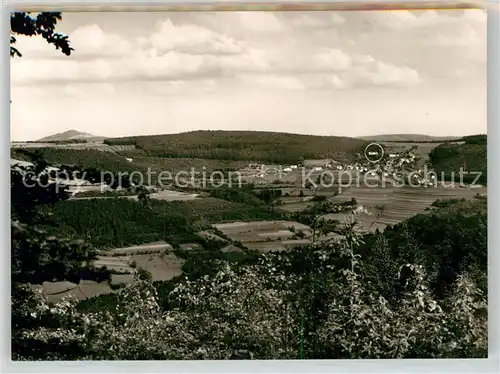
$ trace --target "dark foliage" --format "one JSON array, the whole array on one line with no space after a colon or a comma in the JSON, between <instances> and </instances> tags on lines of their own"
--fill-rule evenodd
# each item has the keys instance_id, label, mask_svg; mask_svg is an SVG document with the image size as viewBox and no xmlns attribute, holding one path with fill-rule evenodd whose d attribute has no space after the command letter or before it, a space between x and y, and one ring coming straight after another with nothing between
<instances>
[{"instance_id":1,"label":"dark foliage","mask_svg":"<svg viewBox=\"0 0 500 374\"><path fill-rule=\"evenodd\" d=\"M443 208L454 205L460 202L464 202L467 200L464 198L460 198L462 199L442 199L444 200L438 199L431 204L434 207Z\"/></svg>"},{"instance_id":2,"label":"dark foliage","mask_svg":"<svg viewBox=\"0 0 500 374\"><path fill-rule=\"evenodd\" d=\"M478 285L485 293L487 289L486 275L487 271L487 201L483 199L476 199L472 201L459 201L453 204L444 204L444 207L426 214L419 214L396 226L387 228L383 233L366 236L366 243L360 248L367 270L367 276L376 287L377 291L390 299L395 300L397 292L394 274L394 270L406 263L419 263L423 265L428 275L432 291L439 297L443 297L456 279L463 271L474 271ZM393 274L393 279L389 279L388 274Z\"/></svg>"},{"instance_id":3,"label":"dark foliage","mask_svg":"<svg viewBox=\"0 0 500 374\"><path fill-rule=\"evenodd\" d=\"M280 189L271 189L265 188L267 189L263 189L255 190L254 193L258 198L267 204L269 204L275 201L281 197L282 195L282 190Z\"/></svg>"},{"instance_id":4,"label":"dark foliage","mask_svg":"<svg viewBox=\"0 0 500 374\"><path fill-rule=\"evenodd\" d=\"M263 201L257 197L251 191L247 189L235 188L214 188L210 190L210 196L216 198L233 202L251 205L263 205Z\"/></svg>"},{"instance_id":5,"label":"dark foliage","mask_svg":"<svg viewBox=\"0 0 500 374\"><path fill-rule=\"evenodd\" d=\"M48 207L66 200L69 196L66 188L61 186L57 183L49 183L45 170L47 163L39 159L32 167L16 168L11 169L11 241L12 279L13 283L33 283L38 284L45 281L68 280L77 281L83 277L100 277L90 264L95 254L83 241L74 239L71 235L65 236L60 236L60 232L51 215L40 211L39 207Z\"/></svg>"},{"instance_id":6,"label":"dark foliage","mask_svg":"<svg viewBox=\"0 0 500 374\"><path fill-rule=\"evenodd\" d=\"M479 134L481 135L473 135L464 137L460 140L465 141L466 144L479 144L486 145L487 143L487 135L483 134Z\"/></svg>"},{"instance_id":7,"label":"dark foliage","mask_svg":"<svg viewBox=\"0 0 500 374\"><path fill-rule=\"evenodd\" d=\"M10 19L11 24L10 39L10 53L11 57L21 57L22 55L18 49L14 46L17 40L16 37L18 35L31 37L36 36L40 36L48 43L53 45L57 50L61 50L62 53L69 56L73 50L70 44L67 36L55 31L56 23L62 19L61 12L45 12L39 13L35 16L32 16L30 12L12 12Z\"/></svg>"},{"instance_id":8,"label":"dark foliage","mask_svg":"<svg viewBox=\"0 0 500 374\"><path fill-rule=\"evenodd\" d=\"M486 138L482 136L470 137L465 144L442 144L432 150L429 154L429 158L430 164L441 180L442 173L445 180L453 180L457 183L460 182L460 173L462 168L464 172L478 173L477 172L483 173L478 182L483 184L487 184L487 155ZM464 183L471 183L476 179L476 175L472 174L464 174L462 177Z\"/></svg>"}]
</instances>

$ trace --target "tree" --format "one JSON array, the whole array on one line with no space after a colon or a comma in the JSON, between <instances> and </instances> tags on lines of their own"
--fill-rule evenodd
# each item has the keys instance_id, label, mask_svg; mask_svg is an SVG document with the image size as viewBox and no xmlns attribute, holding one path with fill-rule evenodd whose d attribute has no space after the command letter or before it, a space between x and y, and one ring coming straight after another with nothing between
<instances>
[{"instance_id":1,"label":"tree","mask_svg":"<svg viewBox=\"0 0 500 374\"><path fill-rule=\"evenodd\" d=\"M11 237L12 283L34 283L39 284L45 281L66 280L78 281L84 272L88 274L94 270L91 264L96 252L80 240L62 237L54 227L50 216L41 212L38 208L43 205L53 204L69 199L69 194L66 186L61 186L58 182L50 181L46 169L47 163L41 160L35 162L33 166L22 167L18 166L11 168Z\"/></svg>"},{"instance_id":2,"label":"tree","mask_svg":"<svg viewBox=\"0 0 500 374\"><path fill-rule=\"evenodd\" d=\"M35 36L40 36L50 44L54 45L57 50L61 50L62 53L69 56L73 50L69 43L68 36L62 34L54 31L58 21L62 20L61 12L45 12L39 13L35 16L32 16L30 12L11 12L11 18L10 43L10 53L11 57L22 57L22 55L18 49L14 46L17 41L16 36L19 35L32 37Z\"/></svg>"},{"instance_id":3,"label":"tree","mask_svg":"<svg viewBox=\"0 0 500 374\"><path fill-rule=\"evenodd\" d=\"M318 235L326 235L329 233L334 231L338 223L336 220L325 219L323 216L334 211L334 206L329 200L319 200L310 205L303 210L295 214L295 218L300 222L310 226L312 230L313 237L312 238L313 242L315 242Z\"/></svg>"}]
</instances>

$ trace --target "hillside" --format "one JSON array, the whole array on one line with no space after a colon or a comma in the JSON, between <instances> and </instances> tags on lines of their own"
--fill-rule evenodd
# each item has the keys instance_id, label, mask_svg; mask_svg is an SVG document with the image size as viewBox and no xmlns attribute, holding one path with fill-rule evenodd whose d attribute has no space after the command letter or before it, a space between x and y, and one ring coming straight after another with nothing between
<instances>
[{"instance_id":1,"label":"hillside","mask_svg":"<svg viewBox=\"0 0 500 374\"><path fill-rule=\"evenodd\" d=\"M132 172L136 170L143 171L147 169L140 166L133 165L127 161L124 157L108 152L104 152L88 149L84 150L66 149L50 148L11 149L11 158L18 160L30 162L36 160L42 159L50 164L59 165L72 165L77 166L82 169L93 168L103 171L116 172Z\"/></svg>"},{"instance_id":2,"label":"hillside","mask_svg":"<svg viewBox=\"0 0 500 374\"><path fill-rule=\"evenodd\" d=\"M50 142L71 141L76 140L97 141L101 141L106 138L87 133L74 130L69 130L64 132L51 135L37 140L37 142Z\"/></svg>"},{"instance_id":3,"label":"hillside","mask_svg":"<svg viewBox=\"0 0 500 374\"><path fill-rule=\"evenodd\" d=\"M98 248L111 247L120 247L166 240L171 244L189 242L196 238L196 232L207 228L209 224L230 221L278 219L282 217L281 213L263 205L251 205L233 202L215 198L206 198L187 201L163 201L153 200L148 208L139 202L125 199L79 200L67 201L52 205L43 207L43 211L52 213L52 219L56 226L57 233L84 239L90 244Z\"/></svg>"},{"instance_id":4,"label":"hillside","mask_svg":"<svg viewBox=\"0 0 500 374\"><path fill-rule=\"evenodd\" d=\"M361 139L371 141L381 141L404 142L438 142L443 141L458 140L460 137L447 136L443 137L437 137L428 135L420 134L383 134L379 135L365 136L359 138Z\"/></svg>"},{"instance_id":5,"label":"hillside","mask_svg":"<svg viewBox=\"0 0 500 374\"><path fill-rule=\"evenodd\" d=\"M347 162L352 161L357 153L361 152L366 144L364 140L346 137L302 135L286 133L248 131L194 131L184 133L160 135L117 138L105 139L105 143L111 145L133 145L142 150L149 156L175 158L192 158L230 160L249 160L276 163L296 163L303 159L317 159L332 158L336 160Z\"/></svg>"},{"instance_id":6,"label":"hillside","mask_svg":"<svg viewBox=\"0 0 500 374\"><path fill-rule=\"evenodd\" d=\"M457 177L461 167L470 172L482 172L483 174L480 180L481 183L486 183L487 163L487 139L486 135L476 135L463 138L464 144L442 144L438 146L430 152L429 157L430 164L436 172L448 174L454 172Z\"/></svg>"}]
</instances>

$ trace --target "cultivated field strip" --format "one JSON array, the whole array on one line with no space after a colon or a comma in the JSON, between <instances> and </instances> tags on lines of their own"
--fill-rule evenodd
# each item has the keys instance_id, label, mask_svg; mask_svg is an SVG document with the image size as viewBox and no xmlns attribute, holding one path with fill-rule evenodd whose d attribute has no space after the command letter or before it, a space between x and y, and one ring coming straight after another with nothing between
<instances>
[{"instance_id":1,"label":"cultivated field strip","mask_svg":"<svg viewBox=\"0 0 500 374\"><path fill-rule=\"evenodd\" d=\"M212 225L218 230L222 232L227 237L236 242L243 243L247 248L259 251L280 251L292 248L298 246L310 243L309 239L297 239L295 236L297 231L302 231L305 236L310 236L311 232L309 226L293 221L288 221L281 220L277 221L267 221L237 222Z\"/></svg>"},{"instance_id":2,"label":"cultivated field strip","mask_svg":"<svg viewBox=\"0 0 500 374\"><path fill-rule=\"evenodd\" d=\"M105 282L98 283L93 281L82 280L78 285L70 282L45 282L41 285L37 286L33 285L32 287L36 289L41 289L43 293L51 302L56 303L60 301L64 298L70 298L78 300L82 300L93 297L105 294L116 292Z\"/></svg>"},{"instance_id":3,"label":"cultivated field strip","mask_svg":"<svg viewBox=\"0 0 500 374\"><path fill-rule=\"evenodd\" d=\"M137 148L133 145L109 145L101 143L83 143L67 144L45 143L11 143L11 148L18 149L41 148L71 149L74 150L94 150L98 151L115 153L123 151L129 151Z\"/></svg>"},{"instance_id":4,"label":"cultivated field strip","mask_svg":"<svg viewBox=\"0 0 500 374\"><path fill-rule=\"evenodd\" d=\"M384 188L356 187L351 187L343 190L341 194L331 197L325 194L332 202L341 203L355 198L359 206L364 207L368 212L356 216L360 227L367 231L383 230L388 225L394 225L420 213L425 213L427 208L431 206L433 202L439 199L458 199L462 198L471 199L477 194L487 194L487 188L483 187L474 188L416 187L388 187ZM285 204L280 207L289 212L300 211L312 202L294 196L281 198ZM327 214L325 217L343 222L350 213ZM323 191L319 190L318 195L323 195Z\"/></svg>"}]
</instances>

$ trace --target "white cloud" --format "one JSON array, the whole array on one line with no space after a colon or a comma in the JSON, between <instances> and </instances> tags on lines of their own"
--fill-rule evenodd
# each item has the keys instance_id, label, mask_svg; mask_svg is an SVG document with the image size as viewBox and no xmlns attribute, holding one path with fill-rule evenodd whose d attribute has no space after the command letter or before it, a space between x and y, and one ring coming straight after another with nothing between
<instances>
[{"instance_id":1,"label":"white cloud","mask_svg":"<svg viewBox=\"0 0 500 374\"><path fill-rule=\"evenodd\" d=\"M173 51L197 54L237 54L242 52L244 48L243 44L226 35L220 34L209 29L195 25L175 25L170 19L166 19L158 25L157 30L148 38L141 39L140 43L144 46L152 48L160 52L165 51Z\"/></svg>"},{"instance_id":2,"label":"white cloud","mask_svg":"<svg viewBox=\"0 0 500 374\"><path fill-rule=\"evenodd\" d=\"M346 22L344 17L340 13L336 12L318 13L292 15L289 17L290 23L293 27L314 28L318 28L333 27L342 25Z\"/></svg>"},{"instance_id":3,"label":"white cloud","mask_svg":"<svg viewBox=\"0 0 500 374\"><path fill-rule=\"evenodd\" d=\"M299 78L290 76L279 76L267 75L263 76L249 75L240 75L238 78L239 81L252 88L265 88L270 89L300 91L307 89L305 85Z\"/></svg>"},{"instance_id":4,"label":"white cloud","mask_svg":"<svg viewBox=\"0 0 500 374\"><path fill-rule=\"evenodd\" d=\"M248 31L259 32L276 32L283 31L287 26L275 13L269 12L234 12L236 19L236 23L243 29Z\"/></svg>"},{"instance_id":5,"label":"white cloud","mask_svg":"<svg viewBox=\"0 0 500 374\"><path fill-rule=\"evenodd\" d=\"M351 59L349 55L338 49L326 49L316 54L311 57L311 68L313 69L338 71L348 69L351 65Z\"/></svg>"},{"instance_id":6,"label":"white cloud","mask_svg":"<svg viewBox=\"0 0 500 374\"><path fill-rule=\"evenodd\" d=\"M107 57L120 56L128 55L133 47L133 45L122 37L116 34L110 33L105 33L98 25L92 24L94 25L87 25L76 30L70 35L71 44L75 50L74 53L80 56Z\"/></svg>"},{"instance_id":7,"label":"white cloud","mask_svg":"<svg viewBox=\"0 0 500 374\"><path fill-rule=\"evenodd\" d=\"M483 44L485 40L485 34L481 37L478 31L467 23L463 27L458 30L455 34L451 35L445 34L437 35L433 38L428 41L429 45L445 47L449 46L452 47L472 47Z\"/></svg>"},{"instance_id":8,"label":"white cloud","mask_svg":"<svg viewBox=\"0 0 500 374\"><path fill-rule=\"evenodd\" d=\"M374 69L363 72L363 78L369 83L380 86L403 86L414 85L420 83L420 78L417 71L406 66L401 67L378 61L375 64Z\"/></svg>"},{"instance_id":9,"label":"white cloud","mask_svg":"<svg viewBox=\"0 0 500 374\"><path fill-rule=\"evenodd\" d=\"M138 38L127 38L119 33L107 33L97 24L83 25L69 35L75 51L71 57L62 56L38 37L18 44L31 52L29 58L16 59L12 62L11 77L13 85L70 84L78 82L115 84L121 82L159 82L157 93L181 92L192 88L188 82L197 81L208 90L215 90L219 85L242 84L249 87L262 86L293 90L323 88L342 89L371 86L412 86L433 75L444 76L443 68L448 64L447 70L479 69L484 64L485 52L485 12L471 11L457 13L429 11L419 12L397 11L398 12L356 13L325 12L306 14L296 13L240 12L191 14L183 19L171 16L159 22L149 35ZM463 57L443 61L444 52L453 48L463 51ZM371 35L358 27L363 20L369 20L373 28ZM416 48L427 46L428 57L420 55ZM415 46L404 40L416 41L418 35L427 36Z\"/></svg>"},{"instance_id":10,"label":"white cloud","mask_svg":"<svg viewBox=\"0 0 500 374\"><path fill-rule=\"evenodd\" d=\"M373 17L375 23L380 27L384 27L394 29L406 29L425 28L437 26L448 23L457 21L459 19L455 15L448 12L442 11L428 10L420 12L412 12L405 10L396 10L392 11L380 12L380 16Z\"/></svg>"},{"instance_id":11,"label":"white cloud","mask_svg":"<svg viewBox=\"0 0 500 374\"><path fill-rule=\"evenodd\" d=\"M326 81L329 85L335 89L344 89L348 87L348 85L345 81L341 79L336 75L331 75L333 76L328 76L326 79Z\"/></svg>"},{"instance_id":12,"label":"white cloud","mask_svg":"<svg viewBox=\"0 0 500 374\"><path fill-rule=\"evenodd\" d=\"M63 86L62 91L63 95L78 97L92 97L102 95L110 96L116 93L115 87L111 84L101 83L90 84L70 84Z\"/></svg>"},{"instance_id":13,"label":"white cloud","mask_svg":"<svg viewBox=\"0 0 500 374\"><path fill-rule=\"evenodd\" d=\"M485 10L481 9L473 9L465 11L462 14L462 18L467 22L475 22L481 24L485 24L487 21L487 14Z\"/></svg>"},{"instance_id":14,"label":"white cloud","mask_svg":"<svg viewBox=\"0 0 500 374\"><path fill-rule=\"evenodd\" d=\"M345 24L346 21L344 17L340 16L342 15L336 12L332 12L330 15L331 21L333 24L334 25L340 25Z\"/></svg>"}]
</instances>

